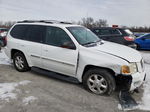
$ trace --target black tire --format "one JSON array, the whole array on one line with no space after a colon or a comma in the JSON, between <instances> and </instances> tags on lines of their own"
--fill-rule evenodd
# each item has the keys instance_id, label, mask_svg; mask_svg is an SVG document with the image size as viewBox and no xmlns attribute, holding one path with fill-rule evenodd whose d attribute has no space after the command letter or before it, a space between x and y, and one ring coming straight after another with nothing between
<instances>
[{"instance_id":1,"label":"black tire","mask_svg":"<svg viewBox=\"0 0 150 112\"><path fill-rule=\"evenodd\" d=\"M137 45L137 48L135 49L140 50L140 45L139 44L135 44Z\"/></svg>"},{"instance_id":2,"label":"black tire","mask_svg":"<svg viewBox=\"0 0 150 112\"><path fill-rule=\"evenodd\" d=\"M116 83L114 78L111 73L104 69L94 68L96 69L91 69L86 72L83 77L83 84L85 88L86 89L96 94L101 95L110 95L116 88ZM104 93L99 93L91 90L89 86L89 79L93 77L93 74L97 74L99 78L100 77L101 77L105 79L105 83L104 83L107 87L107 89L104 89L106 90L102 92ZM95 86L94 82L93 85ZM99 88L99 83L98 86Z\"/></svg>"},{"instance_id":3,"label":"black tire","mask_svg":"<svg viewBox=\"0 0 150 112\"><path fill-rule=\"evenodd\" d=\"M16 70L20 72L25 72L30 70L32 68L29 67L25 57L21 52L16 52L13 57L13 63ZM17 60L18 58L21 59L22 63L23 66L21 67L20 65L20 68L18 64L17 66Z\"/></svg>"}]
</instances>

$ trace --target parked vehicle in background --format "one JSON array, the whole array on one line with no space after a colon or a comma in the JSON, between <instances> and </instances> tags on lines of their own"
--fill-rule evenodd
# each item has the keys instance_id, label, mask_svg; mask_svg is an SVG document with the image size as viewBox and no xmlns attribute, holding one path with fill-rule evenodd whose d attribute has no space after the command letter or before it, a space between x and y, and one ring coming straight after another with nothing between
<instances>
[{"instance_id":1,"label":"parked vehicle in background","mask_svg":"<svg viewBox=\"0 0 150 112\"><path fill-rule=\"evenodd\" d=\"M6 39L5 41L6 37L4 37L0 36L0 46L3 47L6 45Z\"/></svg>"},{"instance_id":2,"label":"parked vehicle in background","mask_svg":"<svg viewBox=\"0 0 150 112\"><path fill-rule=\"evenodd\" d=\"M5 37L8 31L8 29L6 28L0 28L0 36Z\"/></svg>"},{"instance_id":3,"label":"parked vehicle in background","mask_svg":"<svg viewBox=\"0 0 150 112\"><path fill-rule=\"evenodd\" d=\"M137 49L140 50L150 50L150 33L148 34L144 34L146 35L141 36L135 40L135 42L137 45Z\"/></svg>"},{"instance_id":4,"label":"parked vehicle in background","mask_svg":"<svg viewBox=\"0 0 150 112\"><path fill-rule=\"evenodd\" d=\"M98 28L92 28L91 31L95 33L99 38L104 40L117 43L128 46L134 48L136 48L136 44L134 42L135 37L132 32L128 29L115 27L102 27Z\"/></svg>"},{"instance_id":5,"label":"parked vehicle in background","mask_svg":"<svg viewBox=\"0 0 150 112\"><path fill-rule=\"evenodd\" d=\"M7 38L7 45L5 48L5 52L10 59L12 59L15 67L19 72L24 72L30 70L31 67L37 67L73 77L79 80L79 82L82 82L85 88L92 92L96 94L111 94L115 90L117 81L121 81L126 89L130 91L138 88L142 84L146 74L143 66L143 62L142 57L139 52L135 50L125 46L106 41L102 42L95 34L88 29L84 27L79 25L75 25L63 22L53 21L23 21L17 23L12 27L8 33Z\"/></svg>"},{"instance_id":6,"label":"parked vehicle in background","mask_svg":"<svg viewBox=\"0 0 150 112\"><path fill-rule=\"evenodd\" d=\"M147 33L135 33L133 34L137 37L136 38L146 34Z\"/></svg>"}]
</instances>

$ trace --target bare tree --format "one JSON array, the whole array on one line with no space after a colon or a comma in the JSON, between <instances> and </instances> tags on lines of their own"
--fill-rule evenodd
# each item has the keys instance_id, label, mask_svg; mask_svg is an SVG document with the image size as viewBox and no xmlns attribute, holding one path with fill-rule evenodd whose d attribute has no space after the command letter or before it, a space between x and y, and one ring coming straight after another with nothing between
<instances>
[{"instance_id":1,"label":"bare tree","mask_svg":"<svg viewBox=\"0 0 150 112\"><path fill-rule=\"evenodd\" d=\"M82 25L88 28L99 27L104 27L108 26L107 21L107 20L100 19L96 21L93 21L95 20L91 17L86 17L88 18L82 18L82 20L77 23L81 25Z\"/></svg>"},{"instance_id":2,"label":"bare tree","mask_svg":"<svg viewBox=\"0 0 150 112\"><path fill-rule=\"evenodd\" d=\"M95 26L93 27L107 27L108 26L107 21L108 20L100 19L96 21L95 22Z\"/></svg>"},{"instance_id":3,"label":"bare tree","mask_svg":"<svg viewBox=\"0 0 150 112\"><path fill-rule=\"evenodd\" d=\"M9 28L14 24L17 22L12 21L8 21L6 22L0 21L0 27Z\"/></svg>"}]
</instances>

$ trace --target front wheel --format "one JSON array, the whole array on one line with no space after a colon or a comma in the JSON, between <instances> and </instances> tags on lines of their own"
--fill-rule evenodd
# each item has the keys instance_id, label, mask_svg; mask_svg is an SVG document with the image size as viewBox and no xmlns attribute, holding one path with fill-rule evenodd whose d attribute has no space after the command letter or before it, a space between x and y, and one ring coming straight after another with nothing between
<instances>
[{"instance_id":1,"label":"front wheel","mask_svg":"<svg viewBox=\"0 0 150 112\"><path fill-rule=\"evenodd\" d=\"M135 49L140 50L140 45L139 44L135 44L137 45L137 48Z\"/></svg>"},{"instance_id":2,"label":"front wheel","mask_svg":"<svg viewBox=\"0 0 150 112\"><path fill-rule=\"evenodd\" d=\"M15 67L17 71L22 72L24 72L30 70L30 67L29 67L25 57L22 53L18 52L14 54L13 59L14 67Z\"/></svg>"},{"instance_id":3,"label":"front wheel","mask_svg":"<svg viewBox=\"0 0 150 112\"><path fill-rule=\"evenodd\" d=\"M89 70L88 70L85 74L83 78L83 84L85 88L94 93L97 94L101 95L106 94L110 95L115 89L116 87L115 79L114 78L107 70L103 69L91 69Z\"/></svg>"}]
</instances>

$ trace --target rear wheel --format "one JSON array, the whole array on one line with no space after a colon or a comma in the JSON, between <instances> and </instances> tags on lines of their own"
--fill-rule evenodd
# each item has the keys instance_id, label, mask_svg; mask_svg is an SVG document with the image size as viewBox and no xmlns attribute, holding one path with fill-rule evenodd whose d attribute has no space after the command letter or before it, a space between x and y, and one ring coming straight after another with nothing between
<instances>
[{"instance_id":1,"label":"rear wheel","mask_svg":"<svg viewBox=\"0 0 150 112\"><path fill-rule=\"evenodd\" d=\"M18 52L14 54L13 59L14 67L15 67L17 71L21 72L25 72L31 69L29 68L31 67L29 67L25 57L21 52Z\"/></svg>"},{"instance_id":2,"label":"rear wheel","mask_svg":"<svg viewBox=\"0 0 150 112\"><path fill-rule=\"evenodd\" d=\"M85 74L83 78L83 84L85 88L92 92L96 94L102 95L104 94L108 94L108 95L112 93L115 89L116 88L116 84L114 78L107 70L103 69L91 69L89 70L85 73Z\"/></svg>"}]
</instances>

